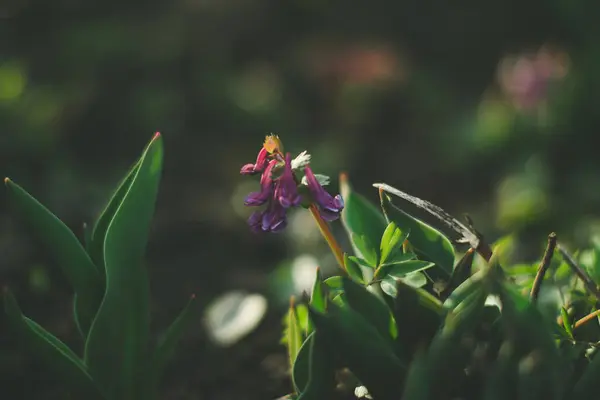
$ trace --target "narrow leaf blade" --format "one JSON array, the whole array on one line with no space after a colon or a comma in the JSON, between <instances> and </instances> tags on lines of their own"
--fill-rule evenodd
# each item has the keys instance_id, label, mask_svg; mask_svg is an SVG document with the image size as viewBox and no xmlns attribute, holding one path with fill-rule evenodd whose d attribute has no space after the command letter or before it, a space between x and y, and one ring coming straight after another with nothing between
<instances>
[{"instance_id":1,"label":"narrow leaf blade","mask_svg":"<svg viewBox=\"0 0 600 400\"><path fill-rule=\"evenodd\" d=\"M76 317L78 325L85 336L95 316L103 295L104 286L100 274L80 242L70 229L57 217L27 192L17 184L6 178L5 183L10 201L25 221L32 229L52 255L70 283L78 297Z\"/></svg>"},{"instance_id":2,"label":"narrow leaf blade","mask_svg":"<svg viewBox=\"0 0 600 400\"><path fill-rule=\"evenodd\" d=\"M111 398L136 398L147 389L146 378L148 358L147 349L149 337L149 290L148 277L143 262L150 224L152 219L162 166L163 147L161 136L157 134L146 148L140 160L139 167L128 190L113 217L107 229L104 247L104 254L107 284L105 296L89 334L85 349L85 360L90 372Z\"/></svg>"},{"instance_id":3,"label":"narrow leaf blade","mask_svg":"<svg viewBox=\"0 0 600 400\"><path fill-rule=\"evenodd\" d=\"M131 185L133 179L137 173L140 165L140 160L137 160L125 177L120 183L107 204L96 221L90 236L89 254L92 259L100 269L104 272L105 268L104 253L104 244L108 227Z\"/></svg>"},{"instance_id":4,"label":"narrow leaf blade","mask_svg":"<svg viewBox=\"0 0 600 400\"><path fill-rule=\"evenodd\" d=\"M51 370L61 374L70 385L81 394L91 399L101 399L103 398L99 390L94 383L85 366L81 359L67 346L61 341L32 320L23 315L14 296L10 290L5 289L4 298L4 306L8 319L9 324L14 331L18 334L18 338L32 351L38 356L44 360Z\"/></svg>"},{"instance_id":5,"label":"narrow leaf blade","mask_svg":"<svg viewBox=\"0 0 600 400\"><path fill-rule=\"evenodd\" d=\"M195 295L192 295L186 305L169 327L158 344L154 352L152 360L152 371L151 376L152 382L158 383L163 372L168 362L171 358L175 350L175 348L184 331L190 324L194 315L196 299Z\"/></svg>"}]
</instances>

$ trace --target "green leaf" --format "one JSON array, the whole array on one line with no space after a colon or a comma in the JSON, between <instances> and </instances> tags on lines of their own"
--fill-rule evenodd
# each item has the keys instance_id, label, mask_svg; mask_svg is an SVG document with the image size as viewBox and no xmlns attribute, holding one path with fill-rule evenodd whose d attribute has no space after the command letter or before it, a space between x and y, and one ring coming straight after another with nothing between
<instances>
[{"instance_id":1,"label":"green leaf","mask_svg":"<svg viewBox=\"0 0 600 400\"><path fill-rule=\"evenodd\" d=\"M298 323L300 329L303 334L303 337L305 337L313 331L313 327L310 323L308 312L308 308L306 304L301 303L296 305L295 310Z\"/></svg>"},{"instance_id":2,"label":"green leaf","mask_svg":"<svg viewBox=\"0 0 600 400\"><path fill-rule=\"evenodd\" d=\"M414 273L406 275L401 278L397 278L393 276L389 275L382 279L381 286L382 290L387 294L393 297L396 297L396 290L397 282L401 281L402 282L412 287L417 288L421 288L427 284L427 279L423 273L419 272Z\"/></svg>"},{"instance_id":3,"label":"green leaf","mask_svg":"<svg viewBox=\"0 0 600 400\"><path fill-rule=\"evenodd\" d=\"M441 324L443 312L441 305L438 300L425 290L412 287L402 282L397 282L395 290L395 298L393 302L393 315L397 328L396 349L402 360L407 361L411 360L419 348L424 348L428 345Z\"/></svg>"},{"instance_id":4,"label":"green leaf","mask_svg":"<svg viewBox=\"0 0 600 400\"><path fill-rule=\"evenodd\" d=\"M400 278L399 279L405 283L416 288L420 288L426 285L427 283L427 278L425 274L421 272L415 272L408 274Z\"/></svg>"},{"instance_id":5,"label":"green leaf","mask_svg":"<svg viewBox=\"0 0 600 400\"><path fill-rule=\"evenodd\" d=\"M431 390L427 398L432 399L444 398L448 393L454 393L459 388L463 381L464 371L472 357L472 347L464 344L462 340L466 332L472 331L479 322L487 295L483 290L479 290L464 302L460 310L456 310L447 316L443 329L438 332L431 343L427 357L428 380Z\"/></svg>"},{"instance_id":6,"label":"green leaf","mask_svg":"<svg viewBox=\"0 0 600 400\"><path fill-rule=\"evenodd\" d=\"M288 353L288 358L290 370L293 366L303 341L301 329L298 322L294 302L292 298L288 312L286 327L286 342Z\"/></svg>"},{"instance_id":7,"label":"green leaf","mask_svg":"<svg viewBox=\"0 0 600 400\"><path fill-rule=\"evenodd\" d=\"M410 231L410 235L408 240L417 251L424 254L428 259L438 265L450 275L453 270L455 255L454 249L449 239L436 229L413 217L403 211L394 205L388 195L381 191L381 205L385 216L388 222L395 222L398 227L403 231Z\"/></svg>"},{"instance_id":8,"label":"green leaf","mask_svg":"<svg viewBox=\"0 0 600 400\"><path fill-rule=\"evenodd\" d=\"M68 385L77 391L80 395L90 399L99 399L103 398L81 359L66 345L35 322L23 315L14 296L10 290L5 289L4 298L4 306L8 319L8 323L15 332L19 340L23 342L34 355L43 359L53 372L61 374Z\"/></svg>"},{"instance_id":9,"label":"green leaf","mask_svg":"<svg viewBox=\"0 0 600 400\"><path fill-rule=\"evenodd\" d=\"M486 271L484 270L479 270L463 282L455 289L454 289L446 299L443 304L444 308L450 310L457 306L461 302L472 293L477 289L485 275Z\"/></svg>"},{"instance_id":10,"label":"green leaf","mask_svg":"<svg viewBox=\"0 0 600 400\"><path fill-rule=\"evenodd\" d=\"M398 251L389 256L385 263L380 263L379 267L377 268L384 268L388 266L397 264L403 262L413 260L417 258L416 254L412 252L402 252Z\"/></svg>"},{"instance_id":11,"label":"green leaf","mask_svg":"<svg viewBox=\"0 0 600 400\"><path fill-rule=\"evenodd\" d=\"M323 281L321 270L317 266L316 271L315 278L309 303L312 307L321 312L325 312L327 305L327 285ZM306 337L314 330L314 328L310 319L307 314L306 323ZM308 313L308 310L305 311Z\"/></svg>"},{"instance_id":12,"label":"green leaf","mask_svg":"<svg viewBox=\"0 0 600 400\"><path fill-rule=\"evenodd\" d=\"M411 260L407 261L391 264L387 264L378 270L375 276L378 278L381 278L390 275L395 278L401 278L407 275L412 273L426 270L434 266L435 264L430 262L418 260Z\"/></svg>"},{"instance_id":13,"label":"green leaf","mask_svg":"<svg viewBox=\"0 0 600 400\"><path fill-rule=\"evenodd\" d=\"M301 345L299 349L292 368L292 382L297 393L302 393L305 389L308 383L310 374L310 356L312 341L315 334L314 331L309 334Z\"/></svg>"},{"instance_id":14,"label":"green leaf","mask_svg":"<svg viewBox=\"0 0 600 400\"><path fill-rule=\"evenodd\" d=\"M380 255L381 253L379 264L385 264L386 260L391 256L402 249L402 245L408 236L408 231L404 232L398 228L392 220L388 225L382 237L380 245Z\"/></svg>"},{"instance_id":15,"label":"green leaf","mask_svg":"<svg viewBox=\"0 0 600 400\"><path fill-rule=\"evenodd\" d=\"M333 276L326 279L325 279L323 283L328 287L332 297L343 292L343 287L342 276ZM314 308L318 311L321 311L317 308Z\"/></svg>"},{"instance_id":16,"label":"green leaf","mask_svg":"<svg viewBox=\"0 0 600 400\"><path fill-rule=\"evenodd\" d=\"M564 328L567 333L571 339L574 339L572 327L572 323L567 311L564 307L561 307L561 314Z\"/></svg>"},{"instance_id":17,"label":"green leaf","mask_svg":"<svg viewBox=\"0 0 600 400\"><path fill-rule=\"evenodd\" d=\"M429 367L428 369L426 354L421 353L416 355L410 366L407 376L406 383L401 399L404 400L421 400L428 399L431 388L429 376Z\"/></svg>"},{"instance_id":18,"label":"green leaf","mask_svg":"<svg viewBox=\"0 0 600 400\"><path fill-rule=\"evenodd\" d=\"M313 287L310 300L310 305L315 309L321 312L325 311L327 304L327 297L324 286L322 275L320 268L317 268Z\"/></svg>"},{"instance_id":19,"label":"green leaf","mask_svg":"<svg viewBox=\"0 0 600 400\"><path fill-rule=\"evenodd\" d=\"M373 268L373 266L365 260L359 257L353 256L348 256L349 259L355 263L361 266L371 269Z\"/></svg>"},{"instance_id":20,"label":"green leaf","mask_svg":"<svg viewBox=\"0 0 600 400\"><path fill-rule=\"evenodd\" d=\"M143 262L161 174L163 150L161 137L157 134L146 148L140 160L139 167L126 194L117 209L107 229L104 247L104 256L106 271L106 293L90 331L85 347L85 362L97 383L103 387L110 398L129 399L144 395L148 388L146 372L148 360L147 348L149 343L149 288L148 277Z\"/></svg>"},{"instance_id":21,"label":"green leaf","mask_svg":"<svg viewBox=\"0 0 600 400\"><path fill-rule=\"evenodd\" d=\"M546 399L560 399L565 388L565 382L562 378L568 373L569 366L563 363L556 347L551 327L556 323L545 319L536 306L528 302L524 295L522 301L518 299L516 293L508 293L505 287L501 287L499 293L502 304L502 316L501 320L507 336L515 350L514 357L520 360L520 364L526 366L525 375L520 374L519 391L535 398Z\"/></svg>"},{"instance_id":22,"label":"green leaf","mask_svg":"<svg viewBox=\"0 0 600 400\"><path fill-rule=\"evenodd\" d=\"M397 399L401 392L402 382L407 368L395 355L388 341L382 337L375 327L367 322L360 314L348 307L339 307L332 303L326 315L310 309L310 316L316 328L316 332L321 331L328 341L330 348L342 365L347 366L358 379L368 388L373 397L379 400Z\"/></svg>"},{"instance_id":23,"label":"green leaf","mask_svg":"<svg viewBox=\"0 0 600 400\"><path fill-rule=\"evenodd\" d=\"M366 235L358 235L352 232L351 237L352 242L364 259L369 267L374 268L378 265L378 256L377 251L371 242Z\"/></svg>"},{"instance_id":24,"label":"green leaf","mask_svg":"<svg viewBox=\"0 0 600 400\"><path fill-rule=\"evenodd\" d=\"M74 290L77 296L76 316L77 324L85 336L95 316L103 295L104 285L98 271L82 245L70 229L57 217L17 184L6 178L5 183L8 190L9 199L21 216L35 232L61 268Z\"/></svg>"},{"instance_id":25,"label":"green leaf","mask_svg":"<svg viewBox=\"0 0 600 400\"><path fill-rule=\"evenodd\" d=\"M194 315L196 299L193 294L186 305L164 334L154 350L151 366L152 369L150 382L158 386L158 384L168 362L172 357L176 346L186 328L189 326L195 315Z\"/></svg>"},{"instance_id":26,"label":"green leaf","mask_svg":"<svg viewBox=\"0 0 600 400\"><path fill-rule=\"evenodd\" d=\"M472 266L475 254L475 249L470 248L463 256L458 262L454 269L450 278L440 294L440 298L445 300L458 286L464 282L469 279L472 273Z\"/></svg>"},{"instance_id":27,"label":"green leaf","mask_svg":"<svg viewBox=\"0 0 600 400\"><path fill-rule=\"evenodd\" d=\"M387 339L390 338L389 331L391 316L390 311L385 303L364 287L347 278L343 277L342 280L345 297L347 303L350 307L361 315L376 328L382 337Z\"/></svg>"},{"instance_id":28,"label":"green leaf","mask_svg":"<svg viewBox=\"0 0 600 400\"><path fill-rule=\"evenodd\" d=\"M332 355L331 346L327 341L327 337L322 332L318 331L311 335L304 343L301 348L293 368L293 378L296 389L300 394L299 399L308 400L315 400L328 399L333 397L333 390L335 386L335 370L334 355Z\"/></svg>"},{"instance_id":29,"label":"green leaf","mask_svg":"<svg viewBox=\"0 0 600 400\"><path fill-rule=\"evenodd\" d=\"M580 379L577 381L569 398L574 399L591 399L596 397L600 391L600 356L597 352L592 360L585 369L585 370Z\"/></svg>"},{"instance_id":30,"label":"green leaf","mask_svg":"<svg viewBox=\"0 0 600 400\"><path fill-rule=\"evenodd\" d=\"M379 243L387 224L384 217L378 207L359 194L354 191L350 184L346 175L342 174L340 177L340 191L344 201L345 205L341 215L342 222L352 243L355 254L360 257L368 261L369 256L362 253L353 239L353 235L359 238L364 236L373 249L373 244Z\"/></svg>"},{"instance_id":31,"label":"green leaf","mask_svg":"<svg viewBox=\"0 0 600 400\"><path fill-rule=\"evenodd\" d=\"M344 255L344 263L346 271L351 278L355 281L359 283L364 284L363 274L359 264L355 263L345 252Z\"/></svg>"},{"instance_id":32,"label":"green leaf","mask_svg":"<svg viewBox=\"0 0 600 400\"><path fill-rule=\"evenodd\" d=\"M129 189L134 178L138 172L140 164L140 160L138 160L130 169L126 176L122 180L96 221L93 228L90 239L89 252L91 258L97 266L103 273L105 270L104 251L104 247L107 231L110 224Z\"/></svg>"},{"instance_id":33,"label":"green leaf","mask_svg":"<svg viewBox=\"0 0 600 400\"><path fill-rule=\"evenodd\" d=\"M83 241L86 252L89 252L89 249L91 245L91 242L92 230L88 224L84 222L83 227L84 241Z\"/></svg>"}]
</instances>

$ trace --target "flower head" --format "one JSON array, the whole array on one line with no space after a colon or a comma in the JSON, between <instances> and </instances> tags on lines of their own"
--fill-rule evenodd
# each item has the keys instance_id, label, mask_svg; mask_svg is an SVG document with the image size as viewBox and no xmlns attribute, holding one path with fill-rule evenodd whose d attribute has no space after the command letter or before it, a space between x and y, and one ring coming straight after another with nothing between
<instances>
[{"instance_id":1,"label":"flower head","mask_svg":"<svg viewBox=\"0 0 600 400\"><path fill-rule=\"evenodd\" d=\"M318 208L321 216L324 220L331 221L337 219L344 205L340 195L333 197L324 190L308 165L310 161L310 155L303 151L294 161L288 152L283 157L283 146L278 136L271 135L266 138L254 164L247 164L242 167L240 172L244 175L253 175L261 172L260 185L261 189L246 196L244 204L248 206L259 206L267 204L266 209L254 212L248 219L248 224L254 232L280 232L287 224L287 210L301 205L302 199L298 189L300 181L295 174L304 168L306 185L310 192L312 201Z\"/></svg>"}]
</instances>

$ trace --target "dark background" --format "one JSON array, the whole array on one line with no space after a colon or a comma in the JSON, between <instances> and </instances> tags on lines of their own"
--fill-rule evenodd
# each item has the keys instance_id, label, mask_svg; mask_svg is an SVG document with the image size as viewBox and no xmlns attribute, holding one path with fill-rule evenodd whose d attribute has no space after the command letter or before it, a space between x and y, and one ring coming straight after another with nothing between
<instances>
[{"instance_id":1,"label":"dark background","mask_svg":"<svg viewBox=\"0 0 600 400\"><path fill-rule=\"evenodd\" d=\"M542 0L446 1L420 0L352 2L344 1L207 0L79 2L75 1L5 0L0 3L0 173L22 185L61 218L81 237L83 222L92 223L120 179L156 130L164 134L165 165L147 259L152 285L153 331L157 334L168 325L192 292L197 294L204 312L216 297L233 289L266 296L268 311L255 330L227 348L215 345L209 338L201 314L185 336L163 382L164 399L271 399L289 392L284 346L279 344L282 317L293 280L293 265L303 264L307 272L317 264L333 273L335 265L305 210L294 213L288 230L282 235L255 236L244 223L250 211L242 206L244 194L257 188L257 180L239 176L239 167L254 160L266 133L278 133L291 152L310 151L314 171L332 176L330 191L337 193L338 172L347 171L356 189L376 202L375 181L385 182L437 204L459 217L466 211L490 241L515 232L522 260L538 258L546 235L551 229L573 247L584 246L600 226L600 179L598 94L600 90L599 6L593 1ZM9 209L4 195L0 196L0 284L12 287L25 313L74 347L81 350L71 317L71 291L59 269ZM64 387L8 334L4 320L0 320L0 390L2 399L62 399ZM342 237L340 223L333 223L334 231Z\"/></svg>"}]
</instances>

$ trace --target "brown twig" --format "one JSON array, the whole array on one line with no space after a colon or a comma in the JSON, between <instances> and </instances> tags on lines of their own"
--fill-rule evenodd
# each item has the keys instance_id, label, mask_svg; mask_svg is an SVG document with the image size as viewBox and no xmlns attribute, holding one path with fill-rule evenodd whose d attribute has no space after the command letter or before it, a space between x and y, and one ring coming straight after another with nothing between
<instances>
[{"instance_id":1,"label":"brown twig","mask_svg":"<svg viewBox=\"0 0 600 400\"><path fill-rule=\"evenodd\" d=\"M600 315L600 310L597 310L585 316L578 320L574 323L573 328L577 328L586 323L590 321L594 318Z\"/></svg>"},{"instance_id":2,"label":"brown twig","mask_svg":"<svg viewBox=\"0 0 600 400\"><path fill-rule=\"evenodd\" d=\"M319 211L315 205L311 203L309 209L322 235L326 241L329 246L339 265L343 271L347 271L346 270L344 262L343 253L339 244L333 235L327 224L321 216Z\"/></svg>"},{"instance_id":3,"label":"brown twig","mask_svg":"<svg viewBox=\"0 0 600 400\"><path fill-rule=\"evenodd\" d=\"M569 254L560 244L556 246L558 250L561 254L564 260L567 264L573 271L583 282L587 290L592 294L600 301L600 291L595 283L592 279L575 261Z\"/></svg>"},{"instance_id":4,"label":"brown twig","mask_svg":"<svg viewBox=\"0 0 600 400\"><path fill-rule=\"evenodd\" d=\"M535 303L537 300L545 274L551 263L552 258L556 247L557 241L557 234L553 232L549 234L547 246L541 262L538 269L530 294L530 302Z\"/></svg>"}]
</instances>

